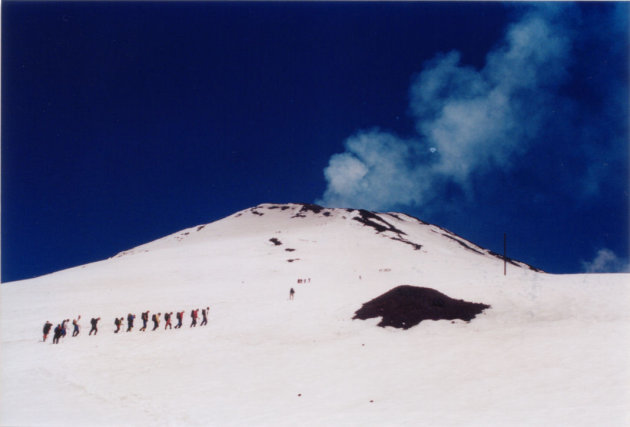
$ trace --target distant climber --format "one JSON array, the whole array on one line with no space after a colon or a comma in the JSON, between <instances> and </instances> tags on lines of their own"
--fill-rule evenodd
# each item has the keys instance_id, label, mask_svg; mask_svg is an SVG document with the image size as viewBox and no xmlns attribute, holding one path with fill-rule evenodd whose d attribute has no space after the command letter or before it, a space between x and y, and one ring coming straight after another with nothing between
<instances>
[{"instance_id":1,"label":"distant climber","mask_svg":"<svg viewBox=\"0 0 630 427\"><path fill-rule=\"evenodd\" d=\"M79 335L80 330L79 321L81 318L80 314L77 319L73 319L72 323L73 325L73 331L72 336L75 337Z\"/></svg>"},{"instance_id":2,"label":"distant climber","mask_svg":"<svg viewBox=\"0 0 630 427\"><path fill-rule=\"evenodd\" d=\"M182 311L176 313L176 317L178 321L178 323L175 327L175 329L181 328L182 327L182 323L184 314L184 311Z\"/></svg>"},{"instance_id":3,"label":"distant climber","mask_svg":"<svg viewBox=\"0 0 630 427\"><path fill-rule=\"evenodd\" d=\"M90 321L91 325L91 329L89 333L90 337L94 331L95 336L96 335L98 331L97 326L98 322L100 319L100 317L96 318L92 318Z\"/></svg>"},{"instance_id":4,"label":"distant climber","mask_svg":"<svg viewBox=\"0 0 630 427\"><path fill-rule=\"evenodd\" d=\"M127 322L128 326L126 332L130 332L133 329L135 317L136 317L135 314L133 314L129 313L127 317Z\"/></svg>"},{"instance_id":5,"label":"distant climber","mask_svg":"<svg viewBox=\"0 0 630 427\"><path fill-rule=\"evenodd\" d=\"M154 322L154 328L151 330L155 331L159 326L160 318L161 313L156 313L158 314L153 314L152 318L153 324Z\"/></svg>"},{"instance_id":6,"label":"distant climber","mask_svg":"<svg viewBox=\"0 0 630 427\"><path fill-rule=\"evenodd\" d=\"M141 319L143 323L143 327L139 329L141 330L139 331L145 331L147 326L147 323L149 319L149 311L147 310L146 312L142 312L141 317Z\"/></svg>"},{"instance_id":7,"label":"distant climber","mask_svg":"<svg viewBox=\"0 0 630 427\"><path fill-rule=\"evenodd\" d=\"M290 300L293 300L294 298L295 291L292 287L290 290Z\"/></svg>"},{"instance_id":8,"label":"distant climber","mask_svg":"<svg viewBox=\"0 0 630 427\"><path fill-rule=\"evenodd\" d=\"M65 319L61 324L61 337L64 338L65 338L67 329L66 327L66 323L69 322L69 319Z\"/></svg>"},{"instance_id":9,"label":"distant climber","mask_svg":"<svg viewBox=\"0 0 630 427\"><path fill-rule=\"evenodd\" d=\"M116 331L115 329L114 333L118 333L120 330L123 320L122 316L121 318L116 318L114 322L114 323L116 327Z\"/></svg>"},{"instance_id":10,"label":"distant climber","mask_svg":"<svg viewBox=\"0 0 630 427\"><path fill-rule=\"evenodd\" d=\"M53 341L51 342L54 344L58 344L61 336L61 326L59 323L54 329Z\"/></svg>"},{"instance_id":11,"label":"distant climber","mask_svg":"<svg viewBox=\"0 0 630 427\"><path fill-rule=\"evenodd\" d=\"M43 328L43 342L45 342L50 331L52 327L52 323L51 323L48 321L47 320Z\"/></svg>"},{"instance_id":12,"label":"distant climber","mask_svg":"<svg viewBox=\"0 0 630 427\"><path fill-rule=\"evenodd\" d=\"M164 316L165 322L165 330L168 329L172 329L171 321L172 315L174 313L170 312L169 313L165 313L165 318Z\"/></svg>"},{"instance_id":13,"label":"distant climber","mask_svg":"<svg viewBox=\"0 0 630 427\"><path fill-rule=\"evenodd\" d=\"M198 313L199 309L195 309L191 311L191 314L192 322L190 326L191 327L196 327L197 323Z\"/></svg>"},{"instance_id":14,"label":"distant climber","mask_svg":"<svg viewBox=\"0 0 630 427\"><path fill-rule=\"evenodd\" d=\"M200 326L202 326L207 325L208 321L207 316L209 311L209 307L205 308L207 309L202 309L202 316L203 318L201 324L200 322Z\"/></svg>"}]
</instances>

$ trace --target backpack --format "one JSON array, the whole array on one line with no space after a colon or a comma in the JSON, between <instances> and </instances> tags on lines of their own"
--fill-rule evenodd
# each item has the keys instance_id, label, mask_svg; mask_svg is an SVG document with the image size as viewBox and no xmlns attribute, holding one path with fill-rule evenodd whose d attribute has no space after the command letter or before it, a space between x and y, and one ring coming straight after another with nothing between
<instances>
[{"instance_id":1,"label":"backpack","mask_svg":"<svg viewBox=\"0 0 630 427\"><path fill-rule=\"evenodd\" d=\"M152 315L152 320L153 322L157 322L157 318L155 314Z\"/></svg>"}]
</instances>

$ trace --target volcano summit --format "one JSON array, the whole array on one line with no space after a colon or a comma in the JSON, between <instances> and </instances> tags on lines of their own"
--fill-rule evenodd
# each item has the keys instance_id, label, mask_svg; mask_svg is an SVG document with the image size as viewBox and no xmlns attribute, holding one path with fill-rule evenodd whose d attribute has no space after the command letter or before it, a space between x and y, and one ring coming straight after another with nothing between
<instances>
[{"instance_id":1,"label":"volcano summit","mask_svg":"<svg viewBox=\"0 0 630 427\"><path fill-rule=\"evenodd\" d=\"M496 425L532 424L537 425L621 425L629 419L630 370L627 364L630 329L630 274L551 275L511 259L504 277L502 257L437 226L400 213L380 213L303 204L261 204L209 224L195 226L100 261L29 280L0 284L0 425L307 425ZM388 327L385 315L352 320L364 304L392 291L395 298L394 316L413 299L426 304L427 310L446 310L464 301L485 305L472 316L433 321L431 315L415 326ZM207 327L191 329L189 317L181 329L114 334L114 319L130 314L189 311L210 306ZM41 342L41 328L47 320L55 323L81 314L84 329L92 316L102 318L97 336L88 336L85 329L76 337L66 336L59 345Z\"/></svg>"}]
</instances>

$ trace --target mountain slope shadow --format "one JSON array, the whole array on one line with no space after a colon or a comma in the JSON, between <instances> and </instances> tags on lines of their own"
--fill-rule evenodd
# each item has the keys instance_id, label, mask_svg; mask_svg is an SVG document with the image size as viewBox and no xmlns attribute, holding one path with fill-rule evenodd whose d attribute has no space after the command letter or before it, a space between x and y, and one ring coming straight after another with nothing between
<instances>
[{"instance_id":1,"label":"mountain slope shadow","mask_svg":"<svg viewBox=\"0 0 630 427\"><path fill-rule=\"evenodd\" d=\"M407 285L403 285L392 289L384 294L364 304L355 314L353 318L364 320L376 317L382 317L381 322L377 325L382 327L391 326L396 328L409 329L424 320L450 320L459 319L467 321L471 320L490 306L485 304L453 299L431 288L418 287Z\"/></svg>"}]
</instances>

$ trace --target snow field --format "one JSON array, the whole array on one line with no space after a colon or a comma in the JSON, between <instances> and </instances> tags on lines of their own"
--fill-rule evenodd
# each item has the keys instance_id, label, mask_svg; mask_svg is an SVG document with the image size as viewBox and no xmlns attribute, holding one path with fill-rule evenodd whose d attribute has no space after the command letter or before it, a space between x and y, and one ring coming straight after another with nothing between
<instances>
[{"instance_id":1,"label":"snow field","mask_svg":"<svg viewBox=\"0 0 630 427\"><path fill-rule=\"evenodd\" d=\"M130 254L23 282L0 284L0 425L109 426L129 425L270 426L338 426L573 425L628 425L630 410L630 275L551 275L511 266L504 277L502 261L467 250L430 226L384 216L387 221L406 232L406 238L423 245L419 252L353 220L349 211L331 211L330 218L308 212L305 218L292 218L300 205L285 210L258 207L259 216L247 210L202 228L192 228L132 250ZM350 320L363 303L401 284L431 287L451 297L493 306L471 322L425 321L407 331L375 327L380 319ZM43 322L74 318L81 313L82 333L77 339L67 336L59 346L40 342ZM160 312L186 310L182 330L163 330L139 332L141 311ZM137 314L134 332L113 334L113 320L130 312ZM191 309L210 306L208 327L189 328ZM87 337L90 317L101 316L98 336ZM296 289L295 301L288 300L290 286ZM311 283L297 284L297 278L311 278ZM279 247L268 240L274 237L283 243Z\"/></svg>"}]
</instances>

